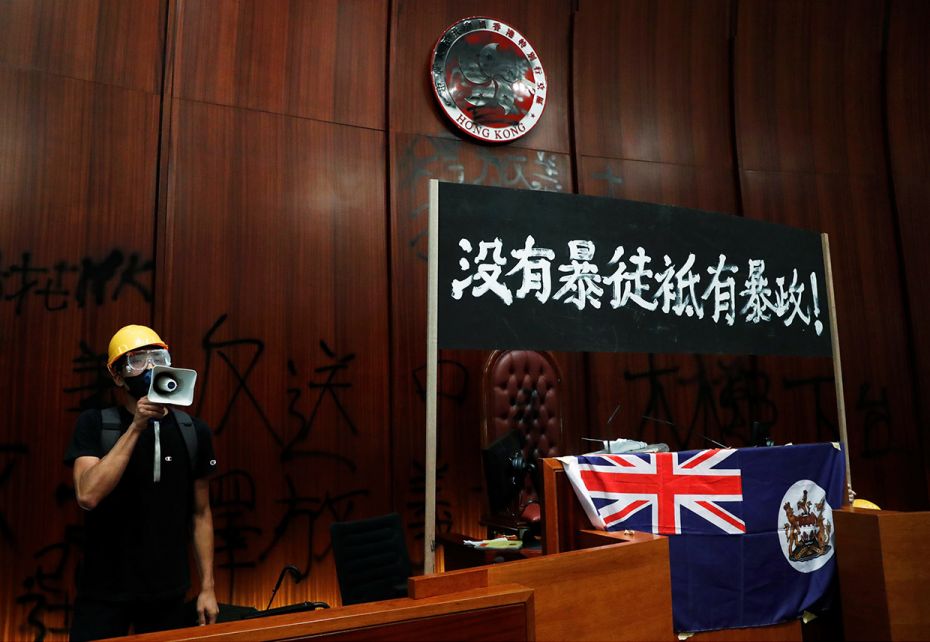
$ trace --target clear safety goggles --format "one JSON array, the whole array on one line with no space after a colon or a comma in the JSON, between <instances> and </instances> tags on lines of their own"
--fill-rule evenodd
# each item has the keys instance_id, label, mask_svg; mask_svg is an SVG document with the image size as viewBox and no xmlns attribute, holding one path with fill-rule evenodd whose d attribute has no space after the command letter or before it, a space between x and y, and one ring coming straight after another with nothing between
<instances>
[{"instance_id":1,"label":"clear safety goggles","mask_svg":"<svg viewBox=\"0 0 930 642\"><path fill-rule=\"evenodd\" d=\"M171 360L170 353L165 349L152 349L132 352L125 354L126 360L122 373L126 376L137 376L143 372L151 366L171 366Z\"/></svg>"}]
</instances>

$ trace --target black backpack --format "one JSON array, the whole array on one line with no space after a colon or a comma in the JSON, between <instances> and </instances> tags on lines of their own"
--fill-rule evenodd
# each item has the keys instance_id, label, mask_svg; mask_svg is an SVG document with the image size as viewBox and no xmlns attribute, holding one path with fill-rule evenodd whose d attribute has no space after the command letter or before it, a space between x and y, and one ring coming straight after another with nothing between
<instances>
[{"instance_id":1,"label":"black backpack","mask_svg":"<svg viewBox=\"0 0 930 642\"><path fill-rule=\"evenodd\" d=\"M116 406L101 410L102 419L101 445L104 456L111 450L122 433L122 429L119 410ZM198 442L192 419L187 413L172 408L170 410L174 415L188 451L191 469L195 470Z\"/></svg>"}]
</instances>

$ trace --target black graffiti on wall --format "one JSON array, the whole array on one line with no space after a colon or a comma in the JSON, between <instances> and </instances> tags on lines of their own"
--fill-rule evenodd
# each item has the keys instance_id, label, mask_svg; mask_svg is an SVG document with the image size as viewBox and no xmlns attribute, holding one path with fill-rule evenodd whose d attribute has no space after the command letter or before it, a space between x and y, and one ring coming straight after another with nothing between
<instances>
[{"instance_id":1,"label":"black graffiti on wall","mask_svg":"<svg viewBox=\"0 0 930 642\"><path fill-rule=\"evenodd\" d=\"M671 376L678 372L679 367L657 368L655 362L655 355L649 353L647 370L640 372L632 372L625 370L623 376L626 381L644 380L648 382L649 395L639 421L635 439L657 442L662 441L665 434L669 435L675 449L680 449L683 442L683 437L680 433L666 395L663 379L671 380ZM647 430L650 426L653 430L652 439L647 439ZM668 429L662 429L663 424Z\"/></svg>"},{"instance_id":2,"label":"black graffiti on wall","mask_svg":"<svg viewBox=\"0 0 930 642\"><path fill-rule=\"evenodd\" d=\"M810 394L812 401L815 431L815 441L839 441L839 431L837 425L830 417L825 405L832 396L835 381L833 375L822 375L796 379L784 378L783 385L786 390L797 389L807 390Z\"/></svg>"},{"instance_id":3,"label":"black graffiti on wall","mask_svg":"<svg viewBox=\"0 0 930 642\"><path fill-rule=\"evenodd\" d=\"M236 575L239 570L253 568L257 565L255 560L248 557L251 540L260 536L264 530L253 521L256 507L256 483L251 474L245 470L233 469L218 475L210 480L210 497L214 523L215 551L217 567L228 571L228 595L234 596Z\"/></svg>"},{"instance_id":4,"label":"black graffiti on wall","mask_svg":"<svg viewBox=\"0 0 930 642\"><path fill-rule=\"evenodd\" d=\"M471 146L458 141L416 135L399 154L400 190L408 190L415 205L402 214L415 223L407 244L419 259L427 261L428 255L425 243L427 233L428 195L426 188L430 179L469 184L563 192L568 171L567 158L543 151L507 150Z\"/></svg>"},{"instance_id":5,"label":"black graffiti on wall","mask_svg":"<svg viewBox=\"0 0 930 642\"><path fill-rule=\"evenodd\" d=\"M19 628L24 632L32 632L34 641L41 642L47 635L68 634L73 607L73 582L78 556L83 545L84 533L83 525L73 522L65 525L61 539L38 549L32 556L35 567L21 583L23 590L15 599L16 603L27 610L25 623ZM66 484L59 484L55 491L55 502L60 510L74 506L74 488Z\"/></svg>"},{"instance_id":6,"label":"black graffiti on wall","mask_svg":"<svg viewBox=\"0 0 930 642\"><path fill-rule=\"evenodd\" d=\"M758 367L755 358L737 358L730 361L718 361L718 366L725 376L719 397L720 408L725 411L726 416L721 427L720 440L730 446L744 446L749 444L752 424L758 422L772 426L777 422L779 414L777 405L771 396L771 376Z\"/></svg>"},{"instance_id":7,"label":"black graffiti on wall","mask_svg":"<svg viewBox=\"0 0 930 642\"><path fill-rule=\"evenodd\" d=\"M317 394L311 410L307 413L302 412L297 407L303 393L303 388L288 388L290 400L288 410L290 415L299 420L299 429L284 449L281 456L282 461L288 461L295 458L318 457L334 458L345 464L354 472L356 468L354 462L343 456L312 449L298 448L298 444L303 444L310 436L322 404L327 399L333 404L342 419L342 423L350 430L353 435L358 435L358 429L336 392L340 390L346 391L352 387L351 382L335 380L348 370L350 364L355 358L355 354L338 355L321 339L320 347L331 362L314 369L315 377L324 377L320 380L312 379L305 385ZM297 370L293 360L288 360L288 369L290 374L297 375Z\"/></svg>"},{"instance_id":8,"label":"black graffiti on wall","mask_svg":"<svg viewBox=\"0 0 930 642\"><path fill-rule=\"evenodd\" d=\"M264 428L279 446L284 444L281 437L268 418L263 406L249 386L248 380L261 359L266 345L261 339L250 337L240 337L221 339L217 337L228 318L228 314L221 314L203 336L201 344L206 357L199 386L199 402L194 413L201 416L209 381L214 371L216 361L220 362L235 379L235 387L227 400L220 419L213 427L214 434L219 437L224 431L240 396L244 396L248 403L257 414ZM247 353L246 362L243 367L233 356L243 352Z\"/></svg>"},{"instance_id":9,"label":"black graffiti on wall","mask_svg":"<svg viewBox=\"0 0 930 642\"><path fill-rule=\"evenodd\" d=\"M426 470L424 463L419 460L414 460L411 465L411 474L408 483L410 489L409 498L405 508L413 515L407 520L407 528L413 535L415 540L422 541L425 536ZM454 521L451 502L444 498L444 479L449 472L449 462L436 462L436 526L437 532L450 532Z\"/></svg>"},{"instance_id":10,"label":"black graffiti on wall","mask_svg":"<svg viewBox=\"0 0 930 642\"><path fill-rule=\"evenodd\" d=\"M112 397L113 381L107 370L107 352L98 353L81 339L78 354L72 358L72 372L82 381L77 385L64 388L65 396L78 396L77 404L66 408L70 412L82 412L88 409L101 409L112 405Z\"/></svg>"},{"instance_id":11,"label":"black graffiti on wall","mask_svg":"<svg viewBox=\"0 0 930 642\"><path fill-rule=\"evenodd\" d=\"M109 301L116 301L127 291L133 290L147 302L152 302L152 274L154 270L154 260L141 257L136 251L127 256L121 249L113 249L103 258L88 256L76 261L61 259L49 264L35 262L31 251L21 252L18 258L5 261L0 253L0 301L12 303L15 307L15 314L21 314L28 300L40 300L45 311L54 312L67 309L72 302L82 309L90 304L100 306Z\"/></svg>"},{"instance_id":12,"label":"black graffiti on wall","mask_svg":"<svg viewBox=\"0 0 930 642\"><path fill-rule=\"evenodd\" d=\"M770 377L755 365L752 359L717 360L716 366L722 377L714 378L710 377L706 356L694 355L695 372L693 376L677 376L682 368L682 364L661 368L656 366L655 355L649 354L647 369L640 372L624 371L624 379L630 382L645 381L648 393L638 397L647 399L633 414L640 421L634 439L667 443L674 450L709 447L714 444L721 444L727 447L739 447L749 444L752 423L756 421L774 425L778 417L778 407L772 396ZM694 403L686 423L680 422L668 400L670 390L674 390L676 396L691 389L695 389Z\"/></svg>"},{"instance_id":13,"label":"black graffiti on wall","mask_svg":"<svg viewBox=\"0 0 930 642\"><path fill-rule=\"evenodd\" d=\"M285 509L282 516L274 528L272 540L259 556L259 561L265 561L272 551L284 540L286 535L293 530L303 529L301 533L304 544L305 558L298 581L309 576L312 562L322 560L331 552L331 543L328 537L324 537L326 545L322 547L317 539L319 524L324 517L333 522L348 520L353 515L356 499L369 496L369 490L357 489L332 495L328 490L321 496L306 496L301 494L290 475L285 473L285 480L288 490L287 496L278 499L277 503L283 505Z\"/></svg>"}]
</instances>

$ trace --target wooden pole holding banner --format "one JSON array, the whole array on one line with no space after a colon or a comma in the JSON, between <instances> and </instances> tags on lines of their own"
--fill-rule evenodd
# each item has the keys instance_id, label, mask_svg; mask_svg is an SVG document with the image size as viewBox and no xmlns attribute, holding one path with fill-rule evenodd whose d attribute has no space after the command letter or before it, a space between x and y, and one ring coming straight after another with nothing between
<instances>
[{"instance_id":1,"label":"wooden pole holding banner","mask_svg":"<svg viewBox=\"0 0 930 642\"><path fill-rule=\"evenodd\" d=\"M848 437L840 349L834 292L833 278L828 235L822 232L821 236L826 284L826 288L830 326L832 349L832 359L836 393L839 429L841 442L844 451L846 470L847 493L849 504L853 501L855 494L852 488Z\"/></svg>"},{"instance_id":2,"label":"wooden pole holding banner","mask_svg":"<svg viewBox=\"0 0 930 642\"><path fill-rule=\"evenodd\" d=\"M424 563L424 574L432 574L435 569L436 460L437 422L438 317L438 180L432 179L429 184L428 264L427 367L426 402L425 488Z\"/></svg>"}]
</instances>

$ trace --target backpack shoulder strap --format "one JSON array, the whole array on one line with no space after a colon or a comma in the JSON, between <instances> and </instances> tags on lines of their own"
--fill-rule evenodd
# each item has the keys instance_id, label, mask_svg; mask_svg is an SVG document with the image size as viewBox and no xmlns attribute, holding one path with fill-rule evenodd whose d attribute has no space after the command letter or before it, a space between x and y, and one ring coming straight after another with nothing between
<instances>
[{"instance_id":1,"label":"backpack shoulder strap","mask_svg":"<svg viewBox=\"0 0 930 642\"><path fill-rule=\"evenodd\" d=\"M183 438L188 451L191 471L195 471L198 447L198 441L196 431L191 417L183 411L172 408L172 411L176 419Z\"/></svg>"},{"instance_id":2,"label":"backpack shoulder strap","mask_svg":"<svg viewBox=\"0 0 930 642\"><path fill-rule=\"evenodd\" d=\"M101 438L101 447L104 456L111 450L122 433L120 415L117 407L110 407L101 410L102 423Z\"/></svg>"}]
</instances>

